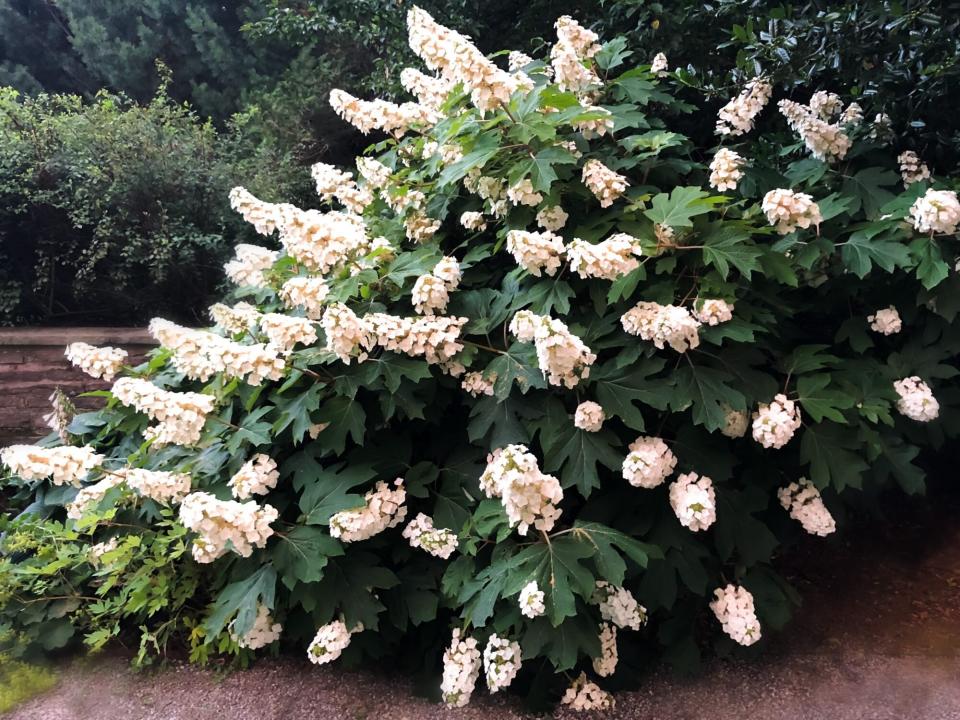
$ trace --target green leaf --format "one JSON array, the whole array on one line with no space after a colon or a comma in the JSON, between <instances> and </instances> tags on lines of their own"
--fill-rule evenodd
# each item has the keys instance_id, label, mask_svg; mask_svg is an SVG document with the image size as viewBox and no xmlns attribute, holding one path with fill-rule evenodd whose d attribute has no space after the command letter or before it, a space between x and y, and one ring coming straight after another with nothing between
<instances>
[{"instance_id":1,"label":"green leaf","mask_svg":"<svg viewBox=\"0 0 960 720\"><path fill-rule=\"evenodd\" d=\"M606 414L618 417L630 428L642 432L645 426L643 415L633 403L638 402L660 410L665 410L670 401L673 387L672 377L652 379L649 377L658 373L665 367L665 361L658 358L650 358L638 362L627 368L618 368L615 361L609 361L599 368L595 369L590 378L594 383L597 399Z\"/></svg>"},{"instance_id":2,"label":"green leaf","mask_svg":"<svg viewBox=\"0 0 960 720\"><path fill-rule=\"evenodd\" d=\"M506 352L498 355L486 368L485 375L489 376L495 372L494 393L496 398L503 401L509 396L515 381L522 393L526 393L530 388L545 388L546 384L543 374L538 367L535 347L529 343L514 342Z\"/></svg>"},{"instance_id":3,"label":"green leaf","mask_svg":"<svg viewBox=\"0 0 960 720\"><path fill-rule=\"evenodd\" d=\"M714 266L724 279L728 278L730 266L734 267L749 281L752 272L760 268L758 260L762 252L750 239L750 232L735 225L728 224L712 223L703 239L703 263Z\"/></svg>"},{"instance_id":4,"label":"green leaf","mask_svg":"<svg viewBox=\"0 0 960 720\"><path fill-rule=\"evenodd\" d=\"M720 196L710 197L708 193L695 186L678 186L673 189L669 195L661 193L653 197L650 208L643 212L653 222L675 228L693 227L692 218L709 212L713 206L720 202L724 202L726 198Z\"/></svg>"},{"instance_id":5,"label":"green leaf","mask_svg":"<svg viewBox=\"0 0 960 720\"><path fill-rule=\"evenodd\" d=\"M341 462L324 468L316 462L310 474L302 473L303 488L299 501L300 510L306 515L306 524L321 525L328 524L331 516L339 511L358 507L365 503L362 495L348 493L347 491L376 477L376 471L367 463L353 463ZM288 472L291 467L289 461L282 466L282 472ZM300 462L308 462L303 458L308 458L307 454L300 454Z\"/></svg>"},{"instance_id":6,"label":"green leaf","mask_svg":"<svg viewBox=\"0 0 960 720\"><path fill-rule=\"evenodd\" d=\"M718 552L722 561L729 561L735 549L738 554L738 560L747 566L769 561L779 544L777 539L765 523L757 519L753 514L766 510L768 502L767 495L754 485L744 491L725 488L717 497L717 521L714 529Z\"/></svg>"},{"instance_id":7,"label":"green leaf","mask_svg":"<svg viewBox=\"0 0 960 720\"><path fill-rule=\"evenodd\" d=\"M567 282L556 279L544 279L531 286L524 295L532 310L538 314L545 315L557 314L564 315L570 312L571 306L570 302L575 296L574 291Z\"/></svg>"},{"instance_id":8,"label":"green leaf","mask_svg":"<svg viewBox=\"0 0 960 720\"><path fill-rule=\"evenodd\" d=\"M480 135L476 145L459 160L445 167L438 178L438 183L440 187L449 185L465 176L475 168L482 168L499 151L499 136L495 133L485 133Z\"/></svg>"},{"instance_id":9,"label":"green leaf","mask_svg":"<svg viewBox=\"0 0 960 720\"><path fill-rule=\"evenodd\" d=\"M370 358L366 361L378 368L384 379L384 385L390 393L396 393L405 378L415 384L432 376L428 365L425 361L390 353L385 353L378 358Z\"/></svg>"},{"instance_id":10,"label":"green leaf","mask_svg":"<svg viewBox=\"0 0 960 720\"><path fill-rule=\"evenodd\" d=\"M859 171L851 177L846 178L843 183L842 190L844 195L851 196L851 200L848 210L852 215L862 208L868 219L874 219L879 216L881 207L894 198L894 194L882 188L898 184L900 178L895 172L876 167L872 167Z\"/></svg>"},{"instance_id":11,"label":"green leaf","mask_svg":"<svg viewBox=\"0 0 960 720\"><path fill-rule=\"evenodd\" d=\"M545 654L557 672L572 670L583 656L591 657L600 656L601 650L595 619L585 614L567 620L557 627L553 627L547 618L537 618L530 624L521 641L523 657L535 657Z\"/></svg>"},{"instance_id":12,"label":"green leaf","mask_svg":"<svg viewBox=\"0 0 960 720\"><path fill-rule=\"evenodd\" d=\"M601 69L608 70L615 68L622 64L625 59L634 53L626 49L627 39L622 36L613 39L603 44L593 57L594 60Z\"/></svg>"},{"instance_id":13,"label":"green leaf","mask_svg":"<svg viewBox=\"0 0 960 720\"><path fill-rule=\"evenodd\" d=\"M278 535L280 542L273 547L271 554L275 566L284 585L291 589L298 583L307 583L319 581L330 557L342 556L344 551L340 543L325 531L317 527L299 525L289 531Z\"/></svg>"},{"instance_id":14,"label":"green leaf","mask_svg":"<svg viewBox=\"0 0 960 720\"><path fill-rule=\"evenodd\" d=\"M861 488L862 474L868 467L861 456L856 453L861 448L855 437L845 433L841 427L825 421L819 425L805 427L801 442L800 451L801 459L809 464L810 478L817 487L822 489L832 484L838 492L848 487Z\"/></svg>"},{"instance_id":15,"label":"green leaf","mask_svg":"<svg viewBox=\"0 0 960 720\"><path fill-rule=\"evenodd\" d=\"M929 238L924 237L916 239L910 243L909 250L917 262L916 275L926 290L934 288L948 276L950 271L949 265L943 260L940 248L934 241Z\"/></svg>"},{"instance_id":16,"label":"green leaf","mask_svg":"<svg viewBox=\"0 0 960 720\"><path fill-rule=\"evenodd\" d=\"M292 425L291 431L294 442L299 445L312 423L311 413L319 407L323 385L314 384L305 390L301 390L298 395L291 399L281 397L273 399L277 408L280 412L279 417L273 424L272 430L275 435Z\"/></svg>"},{"instance_id":17,"label":"green leaf","mask_svg":"<svg viewBox=\"0 0 960 720\"><path fill-rule=\"evenodd\" d=\"M365 431L366 414L362 406L355 398L349 397L337 396L326 401L317 414L316 423L327 423L327 427L319 433L317 440L337 455L343 454L346 444L346 438L349 434L357 445L362 445Z\"/></svg>"},{"instance_id":18,"label":"green leaf","mask_svg":"<svg viewBox=\"0 0 960 720\"><path fill-rule=\"evenodd\" d=\"M574 524L572 535L574 539L588 544L595 554L594 559L601 577L614 585L622 585L627 567L622 555L629 558L642 568L646 568L650 558L663 558L662 551L656 546L640 542L619 531L602 524L593 522L583 522L578 520Z\"/></svg>"},{"instance_id":19,"label":"green leaf","mask_svg":"<svg viewBox=\"0 0 960 720\"><path fill-rule=\"evenodd\" d=\"M727 385L734 377L726 371L704 366L686 365L679 368L676 373L677 391L670 405L676 410L682 410L692 405L692 415L695 424L704 425L711 433L724 425L726 414L722 405L726 404L735 409L742 409L746 407L746 402L742 393Z\"/></svg>"},{"instance_id":20,"label":"green leaf","mask_svg":"<svg viewBox=\"0 0 960 720\"><path fill-rule=\"evenodd\" d=\"M907 267L910 263L909 251L905 245L893 239L878 236L884 228L871 227L853 232L841 247L841 256L844 266L860 278L865 277L870 271L874 263L888 273L892 273L896 267Z\"/></svg>"},{"instance_id":21,"label":"green leaf","mask_svg":"<svg viewBox=\"0 0 960 720\"><path fill-rule=\"evenodd\" d=\"M800 377L797 382L797 389L803 409L818 423L825 418L845 425L847 421L840 410L852 408L855 403L854 398L835 388L827 389L831 382L831 376L827 373L811 375L805 375Z\"/></svg>"},{"instance_id":22,"label":"green leaf","mask_svg":"<svg viewBox=\"0 0 960 720\"><path fill-rule=\"evenodd\" d=\"M551 146L541 150L527 162L520 165L515 180L528 176L530 177L534 190L549 194L553 182L557 180L557 175L553 165L573 165L577 163L576 158L565 149L558 146Z\"/></svg>"},{"instance_id":23,"label":"green leaf","mask_svg":"<svg viewBox=\"0 0 960 720\"><path fill-rule=\"evenodd\" d=\"M471 442L476 442L489 435L488 443L490 447L501 447L513 443L527 443L530 437L522 418L529 418L539 414L533 406L523 399L512 396L501 402L495 397L485 397L478 401L471 410L467 433Z\"/></svg>"},{"instance_id":24,"label":"green leaf","mask_svg":"<svg viewBox=\"0 0 960 720\"><path fill-rule=\"evenodd\" d=\"M881 454L874 467L877 474L881 479L892 475L905 493L910 495L921 494L925 493L925 474L923 470L912 463L921 451L918 447L906 444L894 439L882 438L880 442Z\"/></svg>"},{"instance_id":25,"label":"green leaf","mask_svg":"<svg viewBox=\"0 0 960 720\"><path fill-rule=\"evenodd\" d=\"M332 559L326 569L322 580L311 588L312 595L317 598L317 608L314 614L315 624L322 624L334 618L338 612L343 614L345 623L350 628L361 622L366 630L378 629L378 616L385 608L377 597L378 591L395 587L399 581L393 572L379 564L379 559L371 553L352 549L349 558Z\"/></svg>"},{"instance_id":26,"label":"green leaf","mask_svg":"<svg viewBox=\"0 0 960 720\"><path fill-rule=\"evenodd\" d=\"M619 471L624 458L616 448L620 445L618 438L609 430L605 429L595 432L588 432L575 427L567 415L565 426L559 433L549 438L549 450L545 448L546 459L544 466L546 471L551 472L561 469L561 485L566 488L576 485L583 498L588 498L593 488L600 487L599 473L596 466L600 463L611 470Z\"/></svg>"},{"instance_id":27,"label":"green leaf","mask_svg":"<svg viewBox=\"0 0 960 720\"><path fill-rule=\"evenodd\" d=\"M236 615L233 632L242 637L252 628L257 614L258 605L263 604L269 609L273 609L277 576L276 571L272 565L263 565L247 578L227 585L218 595L211 611L204 624L208 637L216 637L223 630L230 618Z\"/></svg>"}]
</instances>

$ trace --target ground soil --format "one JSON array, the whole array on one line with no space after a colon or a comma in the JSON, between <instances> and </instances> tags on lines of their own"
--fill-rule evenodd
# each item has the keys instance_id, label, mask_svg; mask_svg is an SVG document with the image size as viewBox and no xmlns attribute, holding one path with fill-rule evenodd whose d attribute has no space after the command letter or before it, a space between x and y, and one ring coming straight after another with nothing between
<instances>
[{"instance_id":1,"label":"ground soil","mask_svg":"<svg viewBox=\"0 0 960 720\"><path fill-rule=\"evenodd\" d=\"M896 523L873 523L853 533L853 541L812 541L785 560L784 571L805 597L795 621L750 660L712 660L695 678L677 678L665 670L646 678L638 691L619 693L612 718L671 720L773 720L799 718L805 720L960 720L960 501L950 497L931 505L907 508ZM449 710L414 695L409 681L381 672L347 672L334 667L317 668L296 659L263 660L247 671L219 674L176 664L156 674L132 673L124 657L79 660L64 668L59 687L10 713L10 720L298 720L302 718L334 720L449 718L476 720L526 718L515 699L478 692L472 704L464 710Z\"/></svg>"}]
</instances>

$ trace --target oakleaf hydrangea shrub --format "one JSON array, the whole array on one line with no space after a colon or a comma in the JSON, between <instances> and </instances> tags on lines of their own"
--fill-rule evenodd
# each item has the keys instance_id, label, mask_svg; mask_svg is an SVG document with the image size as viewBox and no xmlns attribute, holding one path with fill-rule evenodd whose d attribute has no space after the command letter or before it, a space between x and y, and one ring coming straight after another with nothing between
<instances>
[{"instance_id":1,"label":"oakleaf hydrangea shrub","mask_svg":"<svg viewBox=\"0 0 960 720\"><path fill-rule=\"evenodd\" d=\"M210 309L214 327L193 330L157 318L150 327L161 348L135 369L115 350L71 345L70 360L95 376L116 377L103 411L80 414L43 444L5 448L1 457L29 508L8 530L3 577L7 625L27 641L55 623L65 643L74 627L92 647L137 628L144 658L175 637L187 641L194 659L291 647L317 665L389 657L429 670L437 696L463 707L479 689L536 688L579 710L610 707L612 688L657 653L686 666L711 642L721 652L760 643L787 620L797 595L773 568L779 551L805 533L822 542L844 524L847 507L868 505L889 485L913 494L924 490L921 452L934 451L957 432L958 279L955 267L960 206L948 180L918 171L920 159L898 157L858 105L811 88L809 103L777 102L762 75L744 87L719 111L716 148L698 148L670 128L672 118L700 110L675 96L666 57L644 58L562 16L547 55L486 58L463 36L414 7L408 14L410 44L426 65L401 74L414 99L401 104L331 92L335 112L362 131L386 134L349 170L317 164L318 210L268 203L237 186L231 204L263 237L259 245L239 245L225 272L237 287L232 297ZM782 116L780 134L751 135L761 112Z\"/></svg>"}]
</instances>

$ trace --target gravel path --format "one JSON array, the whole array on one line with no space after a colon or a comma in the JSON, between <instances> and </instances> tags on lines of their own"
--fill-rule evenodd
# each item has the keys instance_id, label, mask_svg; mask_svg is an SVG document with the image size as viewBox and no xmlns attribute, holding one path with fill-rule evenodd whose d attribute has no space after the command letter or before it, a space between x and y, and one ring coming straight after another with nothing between
<instances>
[{"instance_id":1,"label":"gravel path","mask_svg":"<svg viewBox=\"0 0 960 720\"><path fill-rule=\"evenodd\" d=\"M619 693L611 718L687 720L781 720L960 720L960 526L956 504L913 513L899 525L871 528L869 543L817 542L790 560L788 574L806 599L795 621L758 656L746 661L712 660L698 677L683 679L661 671L641 680L639 690ZM80 660L64 670L59 687L11 712L9 720L297 720L301 718L339 720L442 718L472 720L526 718L515 699L479 693L465 710L449 710L415 696L407 678L315 667L293 658L259 661L252 669L223 675L179 665L154 674L135 674L122 657Z\"/></svg>"}]
</instances>

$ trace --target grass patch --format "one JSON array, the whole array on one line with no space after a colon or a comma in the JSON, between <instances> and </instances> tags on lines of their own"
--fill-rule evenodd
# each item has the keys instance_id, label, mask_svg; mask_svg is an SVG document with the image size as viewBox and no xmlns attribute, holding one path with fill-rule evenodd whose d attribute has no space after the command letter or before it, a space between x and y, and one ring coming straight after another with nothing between
<instances>
[{"instance_id":1,"label":"grass patch","mask_svg":"<svg viewBox=\"0 0 960 720\"><path fill-rule=\"evenodd\" d=\"M0 656L0 713L5 713L27 700L52 688L57 682L56 674L50 669L13 660Z\"/></svg>"}]
</instances>

